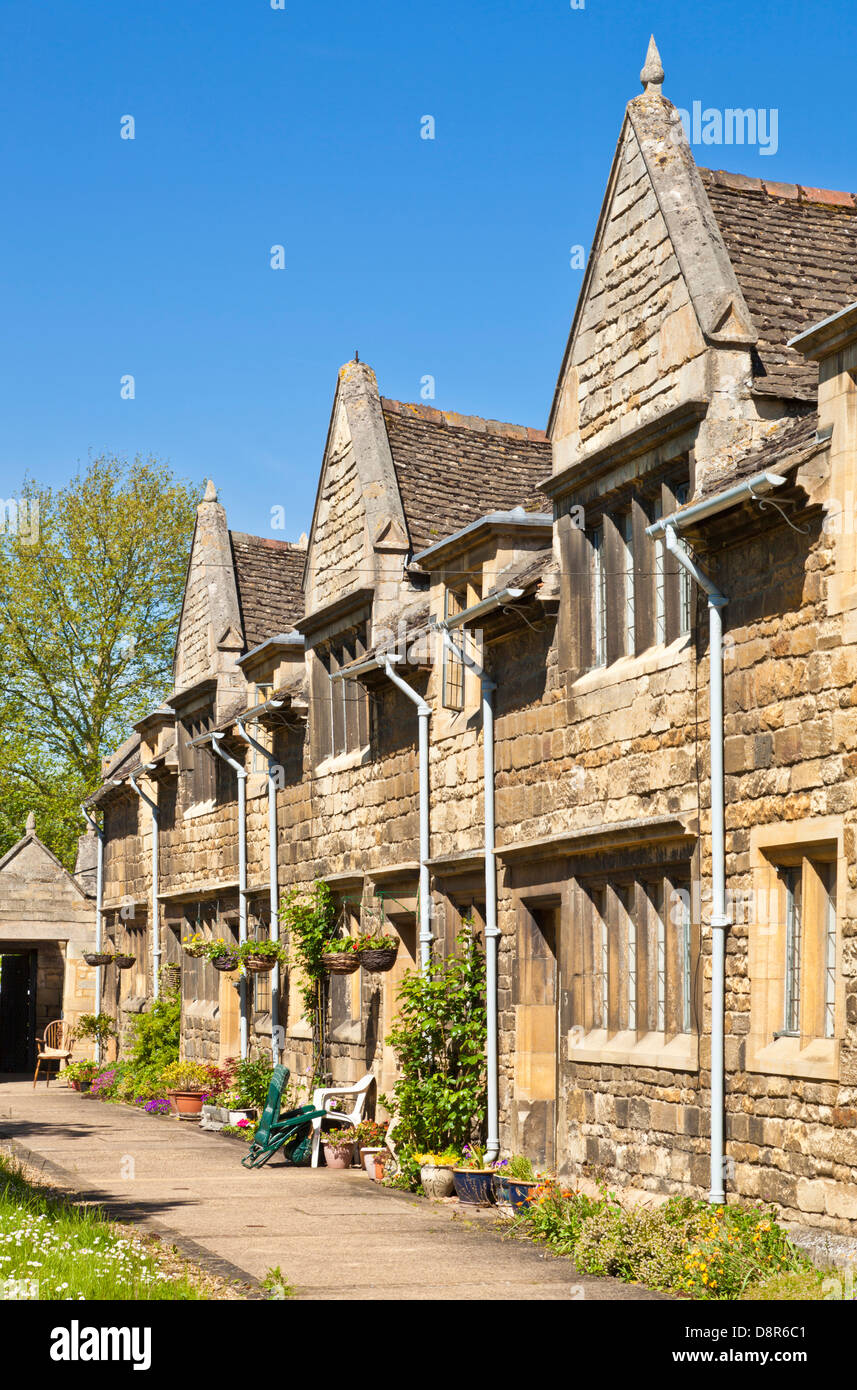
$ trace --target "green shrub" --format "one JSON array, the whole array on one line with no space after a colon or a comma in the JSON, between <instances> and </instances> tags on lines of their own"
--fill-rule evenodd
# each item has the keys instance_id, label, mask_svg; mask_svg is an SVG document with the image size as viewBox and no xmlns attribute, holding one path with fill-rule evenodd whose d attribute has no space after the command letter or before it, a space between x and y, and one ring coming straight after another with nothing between
<instances>
[{"instance_id":1,"label":"green shrub","mask_svg":"<svg viewBox=\"0 0 857 1390\"><path fill-rule=\"evenodd\" d=\"M674 1198L658 1208L625 1207L603 1188L599 1198L592 1198L549 1181L535 1191L530 1203L516 1216L513 1231L542 1242L557 1254L571 1257L581 1273L643 1283L656 1290L676 1293L700 1299L738 1299L752 1290L776 1286L776 1281L790 1277L812 1286L817 1273L765 1207L744 1205L714 1206L688 1198Z\"/></svg>"},{"instance_id":2,"label":"green shrub","mask_svg":"<svg viewBox=\"0 0 857 1390\"><path fill-rule=\"evenodd\" d=\"M386 1041L395 1051L399 1073L391 1098L381 1097L382 1102L396 1114L396 1147L414 1152L441 1151L453 1146L458 1152L481 1131L484 1122L486 1017L484 956L472 925L467 923L457 939L459 952L434 965L429 975L408 971L398 990L399 1015Z\"/></svg>"},{"instance_id":3,"label":"green shrub","mask_svg":"<svg viewBox=\"0 0 857 1390\"><path fill-rule=\"evenodd\" d=\"M133 1022L131 1044L127 1059L133 1069L147 1075L161 1071L179 1058L181 1014L181 1000L175 993L171 993L153 1002L149 1010L138 1015Z\"/></svg>"}]
</instances>

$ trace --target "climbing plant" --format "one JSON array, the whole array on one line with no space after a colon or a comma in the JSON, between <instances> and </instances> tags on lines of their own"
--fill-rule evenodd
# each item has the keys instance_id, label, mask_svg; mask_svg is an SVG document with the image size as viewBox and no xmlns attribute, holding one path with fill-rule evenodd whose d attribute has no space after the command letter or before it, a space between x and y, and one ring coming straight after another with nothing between
<instances>
[{"instance_id":1,"label":"climbing plant","mask_svg":"<svg viewBox=\"0 0 857 1390\"><path fill-rule=\"evenodd\" d=\"M466 922L457 939L458 951L444 961L433 964L431 975L409 972L398 987L398 1017L386 1041L395 1051L399 1072L391 1098L382 1097L383 1103L396 1112L396 1142L406 1150L439 1151L452 1147L459 1150L482 1131L485 1113L485 1049L487 1033L484 952L472 923Z\"/></svg>"},{"instance_id":2,"label":"climbing plant","mask_svg":"<svg viewBox=\"0 0 857 1390\"><path fill-rule=\"evenodd\" d=\"M328 884L319 879L309 891L294 888L282 896L279 912L281 926L289 935L290 959L302 971L301 992L307 1018L311 1020L313 1031L313 1053L310 1086L314 1084L323 1067L327 997L326 976L322 956L337 936L339 929L339 915L332 891Z\"/></svg>"}]
</instances>

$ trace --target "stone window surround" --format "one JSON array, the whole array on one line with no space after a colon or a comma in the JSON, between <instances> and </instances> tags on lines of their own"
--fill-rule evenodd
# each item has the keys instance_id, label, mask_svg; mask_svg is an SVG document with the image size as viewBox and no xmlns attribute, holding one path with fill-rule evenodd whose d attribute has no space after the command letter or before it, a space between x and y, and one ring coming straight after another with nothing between
<instances>
[{"instance_id":1,"label":"stone window surround","mask_svg":"<svg viewBox=\"0 0 857 1390\"><path fill-rule=\"evenodd\" d=\"M567 1034L567 1058L569 1062L638 1066L688 1071L697 1070L699 1063L699 1028L689 1033L668 1029L613 1027L587 1026L587 1016L593 1013L591 1000L584 1000L584 1023L572 1025ZM690 865L686 863L651 866L614 874L609 869L596 874L575 874L568 911L577 912L580 896L588 898L587 885L591 883L608 888L636 884L637 898L633 913L637 931L637 1010L640 1010L643 971L652 969L647 955L651 948L652 909L646 900L646 885L656 880L663 882L665 888L681 888L686 881ZM610 1015L624 1013L626 978L622 968L621 934L614 893L606 893L611 977L609 983ZM675 972L680 968L678 940L667 919L667 960L673 959L673 967L667 976L667 1009L675 1016L679 1007ZM691 1022L694 1013L698 1014L699 924L690 921L691 996ZM643 909L647 914L647 922L641 931L639 915ZM650 999L648 1008L649 1022L657 1004ZM640 951L641 938L646 948Z\"/></svg>"},{"instance_id":2,"label":"stone window surround","mask_svg":"<svg viewBox=\"0 0 857 1390\"><path fill-rule=\"evenodd\" d=\"M842 818L834 816L754 827L751 831L750 856L754 899L759 909L750 925L748 950L751 1020L746 1050L745 1069L749 1072L819 1081L838 1081L845 1014L845 984L842 972L842 907L847 876ZM770 905L781 901L776 865L779 857L800 854L812 860L814 851L823 859L832 849L836 868L836 912L837 920L835 1016L834 1037L773 1037L782 1027L785 956L785 921L770 922ZM806 973L802 989L802 1010L806 979ZM776 916L785 918L777 907Z\"/></svg>"}]
</instances>

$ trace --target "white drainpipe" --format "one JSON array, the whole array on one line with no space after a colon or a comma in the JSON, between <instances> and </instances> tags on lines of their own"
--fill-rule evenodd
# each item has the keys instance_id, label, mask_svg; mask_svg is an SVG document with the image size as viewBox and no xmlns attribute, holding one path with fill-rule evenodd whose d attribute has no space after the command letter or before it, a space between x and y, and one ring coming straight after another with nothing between
<instances>
[{"instance_id":1,"label":"white drainpipe","mask_svg":"<svg viewBox=\"0 0 857 1390\"><path fill-rule=\"evenodd\" d=\"M390 681L416 705L418 713L419 793L419 848L420 960L422 973L428 974L430 966L432 934L431 926L430 873L428 861L430 853L430 780L429 757L429 722L433 708L394 670L393 662L400 658L387 653L381 653L333 674L330 679L356 679L369 672L383 669Z\"/></svg>"},{"instance_id":2,"label":"white drainpipe","mask_svg":"<svg viewBox=\"0 0 857 1390\"><path fill-rule=\"evenodd\" d=\"M103 845L104 833L102 827L88 811L85 806L81 806L82 814L95 832L97 840L96 897L95 950L101 952L103 929L102 913L103 891ZM101 1013L102 980L102 968L99 964L95 971L95 1014ZM101 1038L97 1037L95 1041L95 1061L100 1063L102 1051Z\"/></svg>"},{"instance_id":3,"label":"white drainpipe","mask_svg":"<svg viewBox=\"0 0 857 1390\"><path fill-rule=\"evenodd\" d=\"M211 743L214 750L236 772L238 799L237 811L238 823L239 902L239 944L247 940L247 863L246 840L246 786L247 774L245 768L221 747L222 733L211 733ZM242 973L239 980L240 1034L240 1054L242 1059L247 1059L249 1047L247 1003L247 977Z\"/></svg>"},{"instance_id":4,"label":"white drainpipe","mask_svg":"<svg viewBox=\"0 0 857 1390\"><path fill-rule=\"evenodd\" d=\"M485 600L439 625L444 645L480 677L483 724L484 838L486 970L486 1003L487 1025L486 1051L487 1073L487 1119L486 1162L493 1161L500 1153L499 1128L498 977L498 949L500 933L497 923L497 903L495 841L494 694L496 684L470 655L453 641L449 628L453 623L457 627L498 607L504 599L520 597L521 590L507 590L496 596L496 602Z\"/></svg>"},{"instance_id":5,"label":"white drainpipe","mask_svg":"<svg viewBox=\"0 0 857 1390\"><path fill-rule=\"evenodd\" d=\"M678 532L688 525L700 522L748 499L760 498L786 482L780 475L763 472L703 501L684 508L646 528L649 536L663 535L667 548L706 594L709 614L711 831L712 883L711 1114L710 1187L709 1200L713 1205L725 1202L724 1166L725 1030L725 937L730 921L726 911L723 683L722 610L728 600L694 561L679 538Z\"/></svg>"},{"instance_id":6,"label":"white drainpipe","mask_svg":"<svg viewBox=\"0 0 857 1390\"><path fill-rule=\"evenodd\" d=\"M267 759L268 768L269 887L270 909L270 938L274 941L279 941L279 904L277 838L277 789L274 769L277 765L273 753L268 750L249 733L244 726L241 717L236 722L241 737ZM271 1003L272 1065L278 1065L280 1056L279 1023L280 967L277 960L272 975ZM280 702L270 701L269 707L276 707Z\"/></svg>"},{"instance_id":7,"label":"white drainpipe","mask_svg":"<svg viewBox=\"0 0 857 1390\"><path fill-rule=\"evenodd\" d=\"M161 957L159 923L159 811L157 802L139 787L134 774L128 779L131 786L137 794L150 807L152 834L152 859L151 924L153 972L153 999L158 1000L160 992L159 985L160 957Z\"/></svg>"}]
</instances>

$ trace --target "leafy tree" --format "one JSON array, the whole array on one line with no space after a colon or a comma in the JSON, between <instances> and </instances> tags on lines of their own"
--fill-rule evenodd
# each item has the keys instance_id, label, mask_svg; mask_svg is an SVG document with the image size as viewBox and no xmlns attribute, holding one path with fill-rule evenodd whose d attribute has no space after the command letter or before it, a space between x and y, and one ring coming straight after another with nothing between
<instances>
[{"instance_id":1,"label":"leafy tree","mask_svg":"<svg viewBox=\"0 0 857 1390\"><path fill-rule=\"evenodd\" d=\"M99 784L102 757L117 747L132 728L170 689L173 648L200 488L175 478L170 468L154 459L124 460L108 456L96 458L64 488L55 491L28 480L22 490L17 524L5 513L0 547L0 853L22 834L27 810L35 809L39 834L71 868L78 836L82 828L78 802Z\"/></svg>"}]
</instances>

